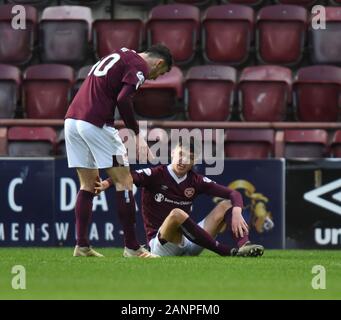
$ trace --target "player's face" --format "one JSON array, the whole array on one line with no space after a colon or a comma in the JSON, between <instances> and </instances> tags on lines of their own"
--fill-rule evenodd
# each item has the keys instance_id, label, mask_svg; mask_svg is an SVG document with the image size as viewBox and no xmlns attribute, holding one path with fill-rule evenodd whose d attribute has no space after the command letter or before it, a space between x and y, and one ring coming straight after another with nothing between
<instances>
[{"instance_id":1,"label":"player's face","mask_svg":"<svg viewBox=\"0 0 341 320\"><path fill-rule=\"evenodd\" d=\"M150 70L148 78L150 80L154 80L160 76L161 75L165 74L168 70L168 68L164 60L160 59L155 59L155 60Z\"/></svg>"},{"instance_id":2,"label":"player's face","mask_svg":"<svg viewBox=\"0 0 341 320\"><path fill-rule=\"evenodd\" d=\"M172 167L178 176L182 176L184 175L191 170L194 164L194 155L191 153L182 148L178 147L174 150L174 151L172 155Z\"/></svg>"}]
</instances>

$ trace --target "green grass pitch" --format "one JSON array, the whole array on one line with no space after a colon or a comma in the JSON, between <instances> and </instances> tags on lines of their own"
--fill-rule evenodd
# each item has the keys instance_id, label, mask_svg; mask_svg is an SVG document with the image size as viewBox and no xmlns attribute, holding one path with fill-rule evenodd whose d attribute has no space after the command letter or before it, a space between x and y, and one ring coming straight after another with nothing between
<instances>
[{"instance_id":1,"label":"green grass pitch","mask_svg":"<svg viewBox=\"0 0 341 320\"><path fill-rule=\"evenodd\" d=\"M153 299L301 299L341 299L341 251L267 250L262 258L224 258L206 251L200 257L172 257L157 259L126 259L121 257L122 249L98 249L107 257L102 259L90 258L72 258L72 248L0 248L0 299ZM11 284L14 276L11 272L13 265L24 265L26 272L26 290L13 290ZM312 269L314 265L323 265L326 270L326 289L314 290L311 285L314 275Z\"/></svg>"}]
</instances>

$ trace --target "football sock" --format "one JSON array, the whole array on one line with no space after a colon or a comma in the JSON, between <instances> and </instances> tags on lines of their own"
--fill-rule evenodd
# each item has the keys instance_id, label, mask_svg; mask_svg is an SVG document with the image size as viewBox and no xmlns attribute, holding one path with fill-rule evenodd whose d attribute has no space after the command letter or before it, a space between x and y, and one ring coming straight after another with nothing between
<instances>
[{"instance_id":1,"label":"football sock","mask_svg":"<svg viewBox=\"0 0 341 320\"><path fill-rule=\"evenodd\" d=\"M126 247L130 249L137 250L140 246L138 240L137 242L135 227L135 217L136 213L134 197L132 191L125 190L123 191L116 191L116 201L118 210L118 214L121 225L123 229L124 235L124 243Z\"/></svg>"},{"instance_id":2,"label":"football sock","mask_svg":"<svg viewBox=\"0 0 341 320\"><path fill-rule=\"evenodd\" d=\"M186 238L200 246L210 250L222 256L227 256L231 255L231 248L224 244L222 244L217 241L207 232L202 228L195 223L189 216L181 226L181 228Z\"/></svg>"},{"instance_id":3,"label":"football sock","mask_svg":"<svg viewBox=\"0 0 341 320\"><path fill-rule=\"evenodd\" d=\"M81 247L85 247L89 246L88 232L88 228L91 222L92 212L92 206L94 194L90 192L81 189L78 193L75 207L76 229L76 244Z\"/></svg>"},{"instance_id":4,"label":"football sock","mask_svg":"<svg viewBox=\"0 0 341 320\"><path fill-rule=\"evenodd\" d=\"M225 220L227 224L228 229L231 233L233 239L239 248L249 241L249 237L247 233L246 235L245 232L243 237L238 236L237 238L232 231L231 227L232 223L232 209L234 208L230 208L226 211L225 216Z\"/></svg>"}]
</instances>

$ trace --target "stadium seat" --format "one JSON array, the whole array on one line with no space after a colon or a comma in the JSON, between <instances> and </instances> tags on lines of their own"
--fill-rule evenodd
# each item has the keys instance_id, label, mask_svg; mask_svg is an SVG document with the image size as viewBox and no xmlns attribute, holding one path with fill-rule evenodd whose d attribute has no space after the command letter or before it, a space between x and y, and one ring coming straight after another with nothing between
<instances>
[{"instance_id":1,"label":"stadium seat","mask_svg":"<svg viewBox=\"0 0 341 320\"><path fill-rule=\"evenodd\" d=\"M341 7L325 7L326 15L326 29L318 29L310 28L310 58L314 64L328 64L341 65L341 37L339 36L341 32Z\"/></svg>"},{"instance_id":2,"label":"stadium seat","mask_svg":"<svg viewBox=\"0 0 341 320\"><path fill-rule=\"evenodd\" d=\"M47 127L12 127L8 129L8 155L17 157L22 156L49 156L55 154L56 133L53 128Z\"/></svg>"},{"instance_id":3,"label":"stadium seat","mask_svg":"<svg viewBox=\"0 0 341 320\"><path fill-rule=\"evenodd\" d=\"M19 100L21 79L20 71L17 67L9 65L0 64L0 118L14 118L18 100Z\"/></svg>"},{"instance_id":4,"label":"stadium seat","mask_svg":"<svg viewBox=\"0 0 341 320\"><path fill-rule=\"evenodd\" d=\"M28 118L45 119L63 119L67 110L71 94L72 87L74 80L73 70L70 66L49 64L30 66L24 73L23 88L24 107Z\"/></svg>"},{"instance_id":5,"label":"stadium seat","mask_svg":"<svg viewBox=\"0 0 341 320\"><path fill-rule=\"evenodd\" d=\"M325 156L327 141L328 136L326 130L313 129L315 130L284 130L284 156L287 158L322 158Z\"/></svg>"},{"instance_id":6,"label":"stadium seat","mask_svg":"<svg viewBox=\"0 0 341 320\"><path fill-rule=\"evenodd\" d=\"M272 157L273 152L274 136L274 131L271 129L228 129L225 134L225 156L229 158L252 159L260 159Z\"/></svg>"},{"instance_id":7,"label":"stadium seat","mask_svg":"<svg viewBox=\"0 0 341 320\"><path fill-rule=\"evenodd\" d=\"M322 122L332 122L338 121L339 113L339 108L341 103L340 99L341 81L341 68L333 66L320 66L316 65L302 68L298 70L293 86L294 98L294 103L296 116L299 121Z\"/></svg>"},{"instance_id":8,"label":"stadium seat","mask_svg":"<svg viewBox=\"0 0 341 320\"><path fill-rule=\"evenodd\" d=\"M275 2L286 5L296 5L304 7L311 7L318 1L316 0L275 0Z\"/></svg>"},{"instance_id":9,"label":"stadium seat","mask_svg":"<svg viewBox=\"0 0 341 320\"><path fill-rule=\"evenodd\" d=\"M237 74L234 68L227 66L211 66L207 65L192 67L188 72L186 78L185 92L186 99L185 103L187 107L189 120L196 121L224 121L229 119L232 109L234 92Z\"/></svg>"},{"instance_id":10,"label":"stadium seat","mask_svg":"<svg viewBox=\"0 0 341 320\"><path fill-rule=\"evenodd\" d=\"M331 145L331 155L336 158L341 158L341 130L337 130L334 134Z\"/></svg>"},{"instance_id":11,"label":"stadium seat","mask_svg":"<svg viewBox=\"0 0 341 320\"><path fill-rule=\"evenodd\" d=\"M256 40L257 54L258 60L263 63L269 64L294 65L301 61L305 44L306 34L308 19L307 10L303 7L292 5L272 5L261 8L257 16Z\"/></svg>"},{"instance_id":12,"label":"stadium seat","mask_svg":"<svg viewBox=\"0 0 341 320\"><path fill-rule=\"evenodd\" d=\"M121 19L119 20L96 20L93 25L94 33L94 45L98 59L112 53L115 50L124 47L137 51L141 50L144 37L144 26L142 21L138 19Z\"/></svg>"},{"instance_id":13,"label":"stadium seat","mask_svg":"<svg viewBox=\"0 0 341 320\"><path fill-rule=\"evenodd\" d=\"M148 21L146 26L147 36L147 42L148 46L157 43L164 43L170 50L176 63L182 65L191 62L195 55L196 46L199 37L200 15L199 9L194 6L182 4L170 4L168 5L160 5L153 8L150 12Z\"/></svg>"},{"instance_id":14,"label":"stadium seat","mask_svg":"<svg viewBox=\"0 0 341 320\"><path fill-rule=\"evenodd\" d=\"M73 92L72 96L74 97L76 93L77 93L83 82L86 78L88 75L90 71L93 66L92 65L88 65L83 67L77 72L75 83L73 87Z\"/></svg>"},{"instance_id":15,"label":"stadium seat","mask_svg":"<svg viewBox=\"0 0 341 320\"><path fill-rule=\"evenodd\" d=\"M0 5L0 63L5 63L19 65L27 64L32 58L34 51L34 44L36 37L37 10L31 6L25 6L26 19L25 20L25 29L15 30L12 26L13 15L11 11L14 6L10 4L8 5Z\"/></svg>"},{"instance_id":16,"label":"stadium seat","mask_svg":"<svg viewBox=\"0 0 341 320\"><path fill-rule=\"evenodd\" d=\"M184 111L177 106L178 102L183 96L183 76L181 70L177 67L173 65L171 71L161 76L155 80L146 80L145 82L138 91L134 98L134 109L138 116L145 118L174 118L179 111Z\"/></svg>"},{"instance_id":17,"label":"stadium seat","mask_svg":"<svg viewBox=\"0 0 341 320\"><path fill-rule=\"evenodd\" d=\"M89 51L89 45L92 35L92 16L90 8L81 6L60 6L56 7L47 7L43 12L40 24L40 29L41 57L43 62L48 63L60 63L76 65L80 65L86 61Z\"/></svg>"},{"instance_id":18,"label":"stadium seat","mask_svg":"<svg viewBox=\"0 0 341 320\"><path fill-rule=\"evenodd\" d=\"M0 127L0 156L6 156L8 153L7 148L8 150L7 143L7 128L3 127Z\"/></svg>"},{"instance_id":19,"label":"stadium seat","mask_svg":"<svg viewBox=\"0 0 341 320\"><path fill-rule=\"evenodd\" d=\"M256 66L246 68L242 71L239 82L239 110L241 119L245 121L285 121L287 110L287 106L291 101L292 74L290 69L278 66Z\"/></svg>"},{"instance_id":20,"label":"stadium seat","mask_svg":"<svg viewBox=\"0 0 341 320\"><path fill-rule=\"evenodd\" d=\"M211 62L233 65L237 65L246 61L249 56L251 42L253 37L254 17L254 12L252 8L241 5L228 4L228 5L211 6L206 11L202 20L202 47L203 55L206 61Z\"/></svg>"}]
</instances>

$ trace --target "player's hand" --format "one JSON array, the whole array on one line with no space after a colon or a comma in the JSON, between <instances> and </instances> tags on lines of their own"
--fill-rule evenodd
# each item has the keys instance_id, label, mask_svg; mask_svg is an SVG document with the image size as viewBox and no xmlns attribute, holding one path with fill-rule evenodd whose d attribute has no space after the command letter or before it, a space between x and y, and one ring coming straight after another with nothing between
<instances>
[{"instance_id":1,"label":"player's hand","mask_svg":"<svg viewBox=\"0 0 341 320\"><path fill-rule=\"evenodd\" d=\"M108 181L106 180L101 180L98 176L95 182L95 186L94 188L95 192L95 196L99 195L102 191L104 191L110 187L110 185Z\"/></svg>"},{"instance_id":2,"label":"player's hand","mask_svg":"<svg viewBox=\"0 0 341 320\"><path fill-rule=\"evenodd\" d=\"M234 207L231 214L232 214L231 228L233 233L236 237L243 237L249 233L249 228L247 224L242 215L242 209L238 207Z\"/></svg>"},{"instance_id":3,"label":"player's hand","mask_svg":"<svg viewBox=\"0 0 341 320\"><path fill-rule=\"evenodd\" d=\"M137 155L139 160L142 161L147 162L147 159L152 160L154 159L154 156L149 147L145 139L140 135L141 134L137 135L136 146L137 144Z\"/></svg>"}]
</instances>

